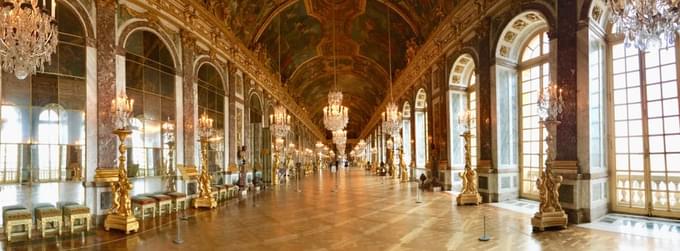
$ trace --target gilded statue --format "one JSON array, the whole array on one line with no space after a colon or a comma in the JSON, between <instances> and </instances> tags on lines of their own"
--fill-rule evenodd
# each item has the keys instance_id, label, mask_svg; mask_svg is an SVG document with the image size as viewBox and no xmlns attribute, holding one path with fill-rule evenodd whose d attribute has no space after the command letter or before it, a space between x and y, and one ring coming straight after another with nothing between
<instances>
[{"instance_id":1,"label":"gilded statue","mask_svg":"<svg viewBox=\"0 0 680 251\"><path fill-rule=\"evenodd\" d=\"M474 204L478 205L482 201L481 196L478 191L477 182L477 175L476 171L472 169L471 162L471 158L470 154L471 148L470 142L471 138L471 134L468 130L460 136L464 138L465 147L464 145L465 153L465 164L464 171L458 175L462 178L462 187L461 192L457 198L457 203L460 205L470 204Z\"/></svg>"},{"instance_id":2,"label":"gilded statue","mask_svg":"<svg viewBox=\"0 0 680 251\"><path fill-rule=\"evenodd\" d=\"M400 148L400 170L401 181L403 182L407 182L409 178L405 161L405 154L403 148Z\"/></svg>"}]
</instances>

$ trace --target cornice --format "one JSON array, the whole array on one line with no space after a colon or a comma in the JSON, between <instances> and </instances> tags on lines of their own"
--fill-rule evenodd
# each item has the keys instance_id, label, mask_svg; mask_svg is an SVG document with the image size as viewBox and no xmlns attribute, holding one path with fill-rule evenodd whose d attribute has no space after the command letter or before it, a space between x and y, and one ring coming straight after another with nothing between
<instances>
[{"instance_id":1,"label":"cornice","mask_svg":"<svg viewBox=\"0 0 680 251\"><path fill-rule=\"evenodd\" d=\"M196 0L128 0L126 1L137 5L154 15L176 25L193 34L197 40L201 40L215 48L211 52L227 59L246 74L250 75L260 87L276 99L295 117L320 140L325 141L325 135L286 91L278 80L277 76L266 67L264 63L259 61L255 55L229 30L225 24L205 9L201 3Z\"/></svg>"}]
</instances>

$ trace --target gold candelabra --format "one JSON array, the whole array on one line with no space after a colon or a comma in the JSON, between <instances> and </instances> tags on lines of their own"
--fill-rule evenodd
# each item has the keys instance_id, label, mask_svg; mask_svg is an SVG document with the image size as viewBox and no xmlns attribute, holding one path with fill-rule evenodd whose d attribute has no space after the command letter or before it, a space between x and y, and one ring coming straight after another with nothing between
<instances>
[{"instance_id":1,"label":"gold candelabra","mask_svg":"<svg viewBox=\"0 0 680 251\"><path fill-rule=\"evenodd\" d=\"M560 123L558 119L562 112L563 103L562 96L562 90L557 88L556 84L552 83L544 91L540 93L538 103L541 119L541 123L545 128L548 134L545 139L547 147L546 152L545 168L543 170L539 169L539 177L536 182L539 192L540 205L539 210L534 216L531 221L534 228L542 231L549 227L556 227L567 228L568 218L559 201L559 188L563 179L562 176L554 175L552 170L556 154L556 145L555 138L557 127Z\"/></svg>"},{"instance_id":2,"label":"gold candelabra","mask_svg":"<svg viewBox=\"0 0 680 251\"><path fill-rule=\"evenodd\" d=\"M464 150L465 162L464 171L458 175L462 178L462 188L460 193L457 198L457 204L462 205L471 204L478 205L482 200L481 196L478 191L477 180L477 175L476 171L472 169L471 160L471 133L469 129L469 125L471 121L471 114L469 110L460 112L458 120L459 124L464 131L461 135L464 141Z\"/></svg>"},{"instance_id":3,"label":"gold candelabra","mask_svg":"<svg viewBox=\"0 0 680 251\"><path fill-rule=\"evenodd\" d=\"M194 201L194 208L204 207L209 208L215 208L217 205L217 201L213 196L211 182L212 178L209 173L208 160L208 149L213 127L213 119L208 117L207 113L203 113L199 120L200 145L201 147L200 155L201 159L201 172L198 179L199 191L199 196Z\"/></svg>"},{"instance_id":4,"label":"gold candelabra","mask_svg":"<svg viewBox=\"0 0 680 251\"><path fill-rule=\"evenodd\" d=\"M118 166L118 177L116 181L110 182L112 193L112 205L106 218L104 224L106 232L112 229L123 230L127 235L131 232L137 232L139 228L139 223L132 213L132 209L129 192L132 190L132 185L127 176L127 166L126 157L127 147L125 143L126 138L132 133L128 128L129 124L129 119L132 114L134 104L134 100L128 99L124 92L122 96L117 98L112 101L112 107L111 111L113 116L114 122L118 128L112 132L118 137L119 142L118 151L119 149Z\"/></svg>"}]
</instances>

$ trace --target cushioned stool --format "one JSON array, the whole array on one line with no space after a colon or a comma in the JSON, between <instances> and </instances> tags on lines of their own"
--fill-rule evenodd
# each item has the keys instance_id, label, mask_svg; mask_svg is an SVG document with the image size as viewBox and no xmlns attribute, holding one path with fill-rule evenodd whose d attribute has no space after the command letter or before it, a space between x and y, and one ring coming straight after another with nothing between
<instances>
[{"instance_id":1,"label":"cushioned stool","mask_svg":"<svg viewBox=\"0 0 680 251\"><path fill-rule=\"evenodd\" d=\"M85 229L85 231L90 231L91 219L90 209L87 207L74 202L60 202L56 204L61 210L63 214L63 220L64 224L72 235L75 230Z\"/></svg>"},{"instance_id":2,"label":"cushioned stool","mask_svg":"<svg viewBox=\"0 0 680 251\"><path fill-rule=\"evenodd\" d=\"M213 197L217 202L218 200L219 191L216 187L212 187L211 192L211 197Z\"/></svg>"},{"instance_id":3,"label":"cushioned stool","mask_svg":"<svg viewBox=\"0 0 680 251\"><path fill-rule=\"evenodd\" d=\"M142 220L144 219L147 211L150 210L152 218L155 218L156 206L156 200L152 198L145 196L134 196L131 200L135 211L139 210L140 212L140 216Z\"/></svg>"},{"instance_id":4,"label":"cushioned stool","mask_svg":"<svg viewBox=\"0 0 680 251\"><path fill-rule=\"evenodd\" d=\"M156 200L158 211L158 215L160 216L165 212L166 214L170 214L172 210L171 208L172 206L172 197L162 194L156 194L154 195L150 196Z\"/></svg>"},{"instance_id":5,"label":"cushioned stool","mask_svg":"<svg viewBox=\"0 0 680 251\"><path fill-rule=\"evenodd\" d=\"M238 194L239 189L238 186L232 185L226 185L227 189L227 192L228 198L233 198L237 196Z\"/></svg>"},{"instance_id":6,"label":"cushioned stool","mask_svg":"<svg viewBox=\"0 0 680 251\"><path fill-rule=\"evenodd\" d=\"M218 201L222 201L226 200L227 193L227 189L222 185L215 185L214 187L213 185L213 190L218 192L218 194L216 198L214 198Z\"/></svg>"},{"instance_id":7,"label":"cushioned stool","mask_svg":"<svg viewBox=\"0 0 680 251\"><path fill-rule=\"evenodd\" d=\"M26 208L22 206L18 205L16 206L9 206L3 207L3 225L8 242L11 241L12 237L18 236L22 236L26 235L30 241L31 237L32 226L33 220L31 212ZM22 231L14 231L15 227L21 228Z\"/></svg>"},{"instance_id":8,"label":"cushioned stool","mask_svg":"<svg viewBox=\"0 0 680 251\"><path fill-rule=\"evenodd\" d=\"M178 192L169 192L165 194L169 196L172 198L174 205L175 210L177 213L181 209L181 210L185 210L187 207L186 201L187 197L186 194ZM181 203L181 207L180 206Z\"/></svg>"},{"instance_id":9,"label":"cushioned stool","mask_svg":"<svg viewBox=\"0 0 680 251\"><path fill-rule=\"evenodd\" d=\"M62 219L62 211L50 204L37 204L34 209L34 214L36 217L36 227L41 233L42 238L46 238L45 237L46 232L50 233L55 232L59 235L61 235L63 222Z\"/></svg>"}]
</instances>

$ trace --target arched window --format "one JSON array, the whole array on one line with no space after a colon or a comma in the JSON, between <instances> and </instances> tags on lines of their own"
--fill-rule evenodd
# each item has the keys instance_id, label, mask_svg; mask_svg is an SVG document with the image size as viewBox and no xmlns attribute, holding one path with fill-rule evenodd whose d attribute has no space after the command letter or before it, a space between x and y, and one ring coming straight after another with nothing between
<instances>
[{"instance_id":1,"label":"arched window","mask_svg":"<svg viewBox=\"0 0 680 251\"><path fill-rule=\"evenodd\" d=\"M416 177L420 175L425 170L428 156L427 119L427 95L424 89L420 89L416 94L415 109L415 142L416 164L416 168L421 170L416 170Z\"/></svg>"},{"instance_id":2,"label":"arched window","mask_svg":"<svg viewBox=\"0 0 680 251\"><path fill-rule=\"evenodd\" d=\"M405 102L402 109L403 120L402 129L402 142L404 154L404 161L407 167L410 168L411 161L411 153L412 149L411 144L411 121L410 123L411 115L411 108L409 103Z\"/></svg>"},{"instance_id":3,"label":"arched window","mask_svg":"<svg viewBox=\"0 0 680 251\"><path fill-rule=\"evenodd\" d=\"M262 107L260 99L257 95L253 94L250 98L250 107L249 119L250 123L249 128L249 137L247 153L251 154L250 155L250 167L253 173L252 179L255 179L256 170L262 171L262 165L261 154L260 154L262 146L262 130L263 114ZM300 133L301 129L298 129L294 137L297 138L296 145L298 147L302 147L300 140L301 135Z\"/></svg>"},{"instance_id":4,"label":"arched window","mask_svg":"<svg viewBox=\"0 0 680 251\"><path fill-rule=\"evenodd\" d=\"M224 113L225 93L222 78L216 68L209 64L202 64L198 71L198 108L199 116L205 113L213 120L214 135L212 137L209 151L208 152L208 170L212 173L218 172L224 170L224 160L225 154L224 139L225 135L224 131L225 111Z\"/></svg>"},{"instance_id":5,"label":"arched window","mask_svg":"<svg viewBox=\"0 0 680 251\"><path fill-rule=\"evenodd\" d=\"M495 165L500 169L508 170L503 174L509 182L505 184L505 189L516 191L523 197L537 199L538 195L536 184L539 168L543 165L544 137L544 131L539 122L537 102L539 92L550 83L550 63L552 59L550 42L547 33L549 26L544 16L536 11L526 11L516 16L508 22L500 36L496 47L495 82L496 87L494 92L496 103L495 112L497 122L494 126L497 133Z\"/></svg>"},{"instance_id":6,"label":"arched window","mask_svg":"<svg viewBox=\"0 0 680 251\"><path fill-rule=\"evenodd\" d=\"M175 71L173 58L163 41L155 34L149 31L143 30L134 32L126 39L126 64L125 68L126 80L126 92L128 97L135 100L134 115L139 121L131 138L135 138L140 141L132 140L131 145L133 155L127 160L130 164L128 172L129 177L142 176L153 176L162 175L162 163L166 163L167 156L162 155L163 143L161 128L164 121L175 121L176 110L175 95Z\"/></svg>"},{"instance_id":7,"label":"arched window","mask_svg":"<svg viewBox=\"0 0 680 251\"><path fill-rule=\"evenodd\" d=\"M536 186L539 170L544 164L544 152L546 147L544 142L545 132L539 122L537 101L539 92L548 86L550 80L549 61L550 46L548 37L546 31L541 31L532 37L525 46L522 54L521 60L518 66L519 76L520 105L519 109L520 115L520 164L522 184L522 194L529 197L535 197L539 194Z\"/></svg>"},{"instance_id":8,"label":"arched window","mask_svg":"<svg viewBox=\"0 0 680 251\"><path fill-rule=\"evenodd\" d=\"M31 178L33 182L49 181L81 178L85 159L85 152L83 148L85 141L86 71L86 56L85 29L77 15L64 4L57 4L55 16L59 31L59 42L50 64L45 64L44 70L23 80L16 79L13 74L2 72L2 96L0 114L2 122L0 130L0 183L14 183Z\"/></svg>"},{"instance_id":9,"label":"arched window","mask_svg":"<svg viewBox=\"0 0 680 251\"><path fill-rule=\"evenodd\" d=\"M636 213L678 217L680 213L680 160L680 105L678 101L678 42L673 46L663 46L659 49L650 49L646 51L639 51L633 47L626 48L619 34L611 34L609 41L609 61L611 66L609 91L611 97L609 122L612 129L611 164L615 171L614 183L615 189L614 199L614 210Z\"/></svg>"},{"instance_id":10,"label":"arched window","mask_svg":"<svg viewBox=\"0 0 680 251\"><path fill-rule=\"evenodd\" d=\"M464 168L465 154L464 143L461 135L461 126L458 120L460 113L469 110L470 114L470 121L468 125L471 135L471 150L470 154L472 167L475 168L477 164L477 100L476 93L477 81L474 62L472 58L469 54L464 54L457 59L454 64L452 69L449 90L449 114L450 158L452 167L456 170L460 170Z\"/></svg>"}]
</instances>

